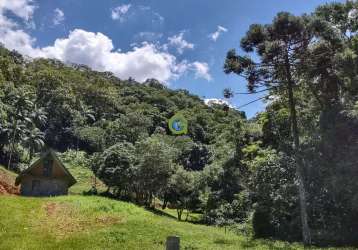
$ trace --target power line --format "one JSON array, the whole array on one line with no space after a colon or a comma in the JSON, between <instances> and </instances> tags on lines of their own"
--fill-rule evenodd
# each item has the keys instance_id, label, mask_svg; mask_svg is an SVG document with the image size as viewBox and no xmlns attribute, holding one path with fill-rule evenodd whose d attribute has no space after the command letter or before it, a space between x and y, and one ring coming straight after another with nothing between
<instances>
[{"instance_id":1,"label":"power line","mask_svg":"<svg viewBox=\"0 0 358 250\"><path fill-rule=\"evenodd\" d=\"M249 105L256 102L269 97L271 95L267 95L263 97L261 97L259 98L244 104L237 107L236 108L236 109L240 109L241 108Z\"/></svg>"},{"instance_id":2,"label":"power line","mask_svg":"<svg viewBox=\"0 0 358 250\"><path fill-rule=\"evenodd\" d=\"M246 95L255 94L263 92L276 88L276 86L268 88L265 89L252 92L236 92L233 94Z\"/></svg>"}]
</instances>

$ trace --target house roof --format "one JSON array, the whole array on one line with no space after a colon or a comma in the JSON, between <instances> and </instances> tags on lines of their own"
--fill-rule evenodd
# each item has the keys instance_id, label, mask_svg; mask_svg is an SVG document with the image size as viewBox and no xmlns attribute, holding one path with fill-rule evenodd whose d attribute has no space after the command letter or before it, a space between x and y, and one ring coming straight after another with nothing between
<instances>
[{"instance_id":1,"label":"house roof","mask_svg":"<svg viewBox=\"0 0 358 250\"><path fill-rule=\"evenodd\" d=\"M15 184L16 186L20 184L23 176L27 175L30 171L36 167L42 160L50 154L54 160L58 162L60 167L62 168L69 179L69 187L73 185L77 182L76 180L69 171L60 160L57 156L55 152L52 150L50 149L45 153L38 159L34 162L26 169L20 173L16 179Z\"/></svg>"}]
</instances>

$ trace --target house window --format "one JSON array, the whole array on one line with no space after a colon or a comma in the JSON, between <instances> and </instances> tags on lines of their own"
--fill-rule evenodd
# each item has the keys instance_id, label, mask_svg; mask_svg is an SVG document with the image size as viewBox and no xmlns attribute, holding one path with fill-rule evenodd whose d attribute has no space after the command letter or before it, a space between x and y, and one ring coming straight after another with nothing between
<instances>
[{"instance_id":1,"label":"house window","mask_svg":"<svg viewBox=\"0 0 358 250\"><path fill-rule=\"evenodd\" d=\"M51 158L45 158L43 161L43 175L46 177L50 177L52 175L53 161Z\"/></svg>"},{"instance_id":2,"label":"house window","mask_svg":"<svg viewBox=\"0 0 358 250\"><path fill-rule=\"evenodd\" d=\"M39 189L40 185L40 180L33 180L32 183L32 191L37 191Z\"/></svg>"}]
</instances>

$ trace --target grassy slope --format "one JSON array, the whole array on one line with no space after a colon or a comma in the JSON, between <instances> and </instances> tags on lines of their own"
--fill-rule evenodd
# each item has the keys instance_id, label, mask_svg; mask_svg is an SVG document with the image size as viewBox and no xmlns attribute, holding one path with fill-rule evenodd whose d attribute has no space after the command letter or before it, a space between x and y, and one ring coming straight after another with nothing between
<instances>
[{"instance_id":1,"label":"grassy slope","mask_svg":"<svg viewBox=\"0 0 358 250\"><path fill-rule=\"evenodd\" d=\"M180 235L182 242L182 249L186 250L203 249L207 250L218 249L303 249L301 245L263 240L249 240L242 236L238 236L230 232L225 233L223 229L175 221L175 210L171 209L162 211L162 216L154 214L132 204L94 196L87 196L71 195L62 197L48 198L28 198L16 196L0 196L0 249L12 250L25 249L136 249L164 249L165 238L169 235ZM66 165L79 182L71 188L70 192L79 194L84 191L88 191L91 186L91 171L84 168ZM0 166L0 172L14 181L16 175L6 170ZM105 188L102 183L101 188Z\"/></svg>"},{"instance_id":2,"label":"grassy slope","mask_svg":"<svg viewBox=\"0 0 358 250\"><path fill-rule=\"evenodd\" d=\"M156 215L132 204L93 196L67 196L52 198L28 198L12 196L0 196L0 249L83 249L164 249L165 238L169 235L180 235L182 242L182 249L286 249L303 249L299 244L288 244L281 242L249 240L229 232L225 234L224 230L218 228L192 224L184 222L179 222L169 217Z\"/></svg>"},{"instance_id":3,"label":"grassy slope","mask_svg":"<svg viewBox=\"0 0 358 250\"><path fill-rule=\"evenodd\" d=\"M5 191L5 192L17 193L19 188L15 187L15 180L17 175L14 173L10 171L9 171L4 167L0 165L0 194ZM1 185L6 185L6 188L3 186ZM3 189L5 188L5 190Z\"/></svg>"},{"instance_id":4,"label":"grassy slope","mask_svg":"<svg viewBox=\"0 0 358 250\"><path fill-rule=\"evenodd\" d=\"M8 170L3 166L0 165L0 172L7 175L8 176L10 177L8 178L13 178L15 181L17 174Z\"/></svg>"},{"instance_id":5,"label":"grassy slope","mask_svg":"<svg viewBox=\"0 0 358 250\"><path fill-rule=\"evenodd\" d=\"M93 175L92 171L88 168L81 167L79 166L75 166L70 164L66 164L66 168L70 171L77 181L77 183L70 188L69 191L70 194L83 194L83 192L86 192L90 190L92 186L93 180ZM102 192L106 190L106 188L104 184L97 179L97 188L98 192Z\"/></svg>"},{"instance_id":6,"label":"grassy slope","mask_svg":"<svg viewBox=\"0 0 358 250\"><path fill-rule=\"evenodd\" d=\"M8 177L14 181L15 181L17 174L12 172L8 170L3 166L0 165L0 174L6 175Z\"/></svg>"},{"instance_id":7,"label":"grassy slope","mask_svg":"<svg viewBox=\"0 0 358 250\"><path fill-rule=\"evenodd\" d=\"M182 237L183 249L238 249L254 243L247 242L242 238L230 233L225 234L223 230L211 227L182 223L170 218L153 214L141 208L131 204L98 197L73 196L50 198L29 198L2 196L0 200L1 205L0 220L0 249L163 249L164 238L169 235L178 235ZM277 249L289 249L281 243L277 243ZM270 249L266 247L261 249Z\"/></svg>"}]
</instances>

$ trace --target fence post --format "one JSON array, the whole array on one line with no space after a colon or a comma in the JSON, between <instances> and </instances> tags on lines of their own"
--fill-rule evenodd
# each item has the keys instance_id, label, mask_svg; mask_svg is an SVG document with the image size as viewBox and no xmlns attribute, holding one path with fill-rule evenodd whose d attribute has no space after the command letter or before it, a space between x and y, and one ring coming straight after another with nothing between
<instances>
[{"instance_id":1,"label":"fence post","mask_svg":"<svg viewBox=\"0 0 358 250\"><path fill-rule=\"evenodd\" d=\"M176 236L168 236L166 242L166 250L180 250L180 237Z\"/></svg>"}]
</instances>

